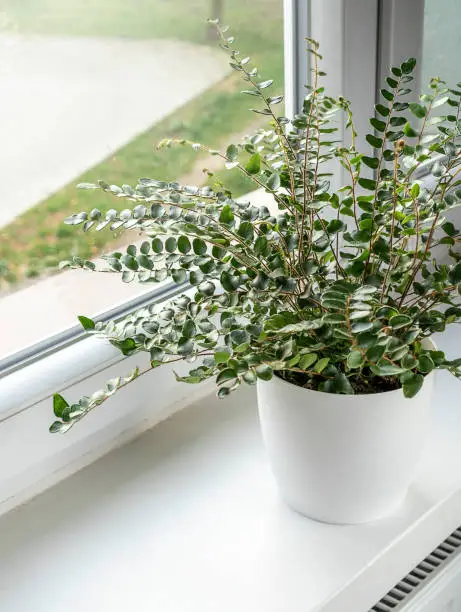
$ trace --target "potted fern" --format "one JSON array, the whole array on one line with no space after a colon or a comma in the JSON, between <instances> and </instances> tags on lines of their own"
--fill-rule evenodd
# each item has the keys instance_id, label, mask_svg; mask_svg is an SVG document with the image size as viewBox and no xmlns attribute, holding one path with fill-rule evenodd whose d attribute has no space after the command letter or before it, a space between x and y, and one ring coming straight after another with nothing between
<instances>
[{"instance_id":1,"label":"potted fern","mask_svg":"<svg viewBox=\"0 0 461 612\"><path fill-rule=\"evenodd\" d=\"M165 141L160 146L183 145L221 157L228 168L236 168L273 197L275 210L235 200L225 188L193 187L142 177L137 185L82 184L83 189L97 189L132 203L123 212L93 210L72 215L66 223L83 226L84 231L120 228L145 235L144 242L106 256L107 269L120 276L123 282L155 283L170 278L177 284L188 283L195 289L158 309L148 307L121 320L102 323L79 317L87 332L106 338L125 355L147 352L149 367L108 382L105 388L70 404L61 395L55 395L53 432L64 432L123 387L148 370L179 360L193 363L189 373L176 379L192 384L215 378L218 397L223 398L243 384L256 385L263 435L281 493L290 506L308 516L329 522L355 523L383 517L402 501L412 478L427 434L434 370L446 369L459 378L461 360L450 360L431 342L431 335L460 320L461 256L455 249L461 233L444 215L461 201L461 149L459 145L461 92L434 78L419 102L407 103L415 62L412 58L391 70L366 138L373 153L358 152L353 117L347 100L328 97L320 83L318 43L309 39L312 76L302 111L291 120L276 113L283 96L269 94L272 80L261 81L256 68L233 48L233 39L217 24L223 47L229 54L231 67L240 74L259 114L267 116L268 127L221 152L198 143ZM329 170L335 162L348 179L338 191L331 190ZM350 137L348 145L335 140L338 121L344 121ZM94 270L94 264L75 257L62 265ZM417 178L422 167L428 167L433 178L430 189ZM448 105L450 115L436 116L441 105Z\"/></svg>"}]
</instances>

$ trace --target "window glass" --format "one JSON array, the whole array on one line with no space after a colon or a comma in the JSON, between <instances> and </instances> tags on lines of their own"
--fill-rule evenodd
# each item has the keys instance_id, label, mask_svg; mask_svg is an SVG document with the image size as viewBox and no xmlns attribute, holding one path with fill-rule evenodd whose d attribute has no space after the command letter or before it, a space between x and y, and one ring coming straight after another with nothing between
<instances>
[{"instance_id":1,"label":"window glass","mask_svg":"<svg viewBox=\"0 0 461 612\"><path fill-rule=\"evenodd\" d=\"M461 17L461 0L425 0L424 21L423 55L422 64L422 79L423 89L427 90L427 85L432 77L439 77L446 81L453 88L461 79L461 67L459 61L461 49L461 30L459 26Z\"/></svg>"},{"instance_id":2,"label":"window glass","mask_svg":"<svg viewBox=\"0 0 461 612\"><path fill-rule=\"evenodd\" d=\"M101 192L77 190L75 184L103 179L109 184L135 184L141 176L201 185L221 179L225 172L234 196L247 192L250 186L232 171L225 171L219 162L184 147L158 151L155 145L164 137L181 137L219 147L258 127L268 119L247 111L253 100L238 93L244 88L236 73L230 70L227 56L218 46L215 32L206 22L208 17L218 17L232 28L236 47L253 58L263 77L275 79L274 92L283 90L282 0L44 0L0 0L0 185L0 323L2 331L0 359L73 325L79 313L91 316L153 287L152 283L124 285L116 274L94 274L76 269L58 273L58 262L75 255L92 260L137 240L133 233L104 230L86 234L63 223L66 217L81 210L127 208L126 201ZM202 168L216 173L211 178Z\"/></svg>"}]
</instances>

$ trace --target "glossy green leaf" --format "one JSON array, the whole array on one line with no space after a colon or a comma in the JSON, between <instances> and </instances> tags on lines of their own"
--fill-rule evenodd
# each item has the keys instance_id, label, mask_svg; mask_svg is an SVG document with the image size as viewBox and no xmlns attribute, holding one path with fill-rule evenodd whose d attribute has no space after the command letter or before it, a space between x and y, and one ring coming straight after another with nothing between
<instances>
[{"instance_id":1,"label":"glossy green leaf","mask_svg":"<svg viewBox=\"0 0 461 612\"><path fill-rule=\"evenodd\" d=\"M382 362L375 365L371 365L370 368L371 371L378 376L384 377L389 376L394 376L402 373L406 370L399 366L386 362Z\"/></svg>"},{"instance_id":2,"label":"glossy green leaf","mask_svg":"<svg viewBox=\"0 0 461 612\"><path fill-rule=\"evenodd\" d=\"M176 252L175 251L177 247L177 238L171 236L165 240L165 250L170 253Z\"/></svg>"},{"instance_id":3,"label":"glossy green leaf","mask_svg":"<svg viewBox=\"0 0 461 612\"><path fill-rule=\"evenodd\" d=\"M220 214L219 221L224 224L229 225L230 225L234 222L235 218L234 214L231 207L229 205L225 205L222 209Z\"/></svg>"},{"instance_id":4,"label":"glossy green leaf","mask_svg":"<svg viewBox=\"0 0 461 612\"><path fill-rule=\"evenodd\" d=\"M227 363L230 357L230 353L226 351L219 351L214 353L214 360L216 364L218 364Z\"/></svg>"},{"instance_id":5,"label":"glossy green leaf","mask_svg":"<svg viewBox=\"0 0 461 612\"><path fill-rule=\"evenodd\" d=\"M423 354L418 357L418 368L421 372L425 373L429 373L431 371L435 368L435 364L429 354Z\"/></svg>"},{"instance_id":6,"label":"glossy green leaf","mask_svg":"<svg viewBox=\"0 0 461 612\"><path fill-rule=\"evenodd\" d=\"M270 190L275 191L279 189L280 187L280 176L278 173L274 173L272 174L271 174L267 181L267 186L268 186Z\"/></svg>"},{"instance_id":7,"label":"glossy green leaf","mask_svg":"<svg viewBox=\"0 0 461 612\"><path fill-rule=\"evenodd\" d=\"M185 282L187 278L187 274L185 270L183 269L177 269L172 271L171 275L173 279L176 284L181 284Z\"/></svg>"},{"instance_id":8,"label":"glossy green leaf","mask_svg":"<svg viewBox=\"0 0 461 612\"><path fill-rule=\"evenodd\" d=\"M365 360L362 352L357 350L352 350L347 356L347 364L350 369L354 369L359 368L363 365Z\"/></svg>"},{"instance_id":9,"label":"glossy green leaf","mask_svg":"<svg viewBox=\"0 0 461 612\"><path fill-rule=\"evenodd\" d=\"M95 328L95 322L91 319L85 316L78 316L78 319L83 328L87 331L96 329Z\"/></svg>"},{"instance_id":10,"label":"glossy green leaf","mask_svg":"<svg viewBox=\"0 0 461 612\"><path fill-rule=\"evenodd\" d=\"M246 171L251 175L254 175L259 173L261 168L261 158L259 153L254 153L249 159L245 167Z\"/></svg>"},{"instance_id":11,"label":"glossy green leaf","mask_svg":"<svg viewBox=\"0 0 461 612\"><path fill-rule=\"evenodd\" d=\"M306 370L310 369L310 368L317 360L317 354L313 353L309 353L302 355L298 364L299 368Z\"/></svg>"},{"instance_id":12,"label":"glossy green leaf","mask_svg":"<svg viewBox=\"0 0 461 612\"><path fill-rule=\"evenodd\" d=\"M389 318L389 325L394 329L399 329L407 326L411 324L412 322L412 318L407 315L402 315L398 314L400 315L395 315Z\"/></svg>"},{"instance_id":13,"label":"glossy green leaf","mask_svg":"<svg viewBox=\"0 0 461 612\"><path fill-rule=\"evenodd\" d=\"M365 189L370 191L374 191L376 188L376 184L375 180L364 178L363 177L358 179L358 184Z\"/></svg>"},{"instance_id":14,"label":"glossy green leaf","mask_svg":"<svg viewBox=\"0 0 461 612\"><path fill-rule=\"evenodd\" d=\"M371 347L367 350L366 355L367 359L372 362L378 362L383 356L385 352L385 346L376 344L378 345L376 345Z\"/></svg>"},{"instance_id":15,"label":"glossy green leaf","mask_svg":"<svg viewBox=\"0 0 461 612\"><path fill-rule=\"evenodd\" d=\"M402 63L400 67L403 74L410 74L414 69L417 63L415 58L409 58L408 60Z\"/></svg>"},{"instance_id":16,"label":"glossy green leaf","mask_svg":"<svg viewBox=\"0 0 461 612\"><path fill-rule=\"evenodd\" d=\"M376 104L375 107L376 111L382 116L387 117L390 113L390 111L388 107L381 104ZM385 123L382 128L383 129L377 128L380 132L385 130Z\"/></svg>"},{"instance_id":17,"label":"glossy green leaf","mask_svg":"<svg viewBox=\"0 0 461 612\"><path fill-rule=\"evenodd\" d=\"M269 365L265 364L261 364L261 365L256 366L255 371L258 378L262 380L267 381L271 379L273 375L273 373L272 369Z\"/></svg>"},{"instance_id":18,"label":"glossy green leaf","mask_svg":"<svg viewBox=\"0 0 461 612\"><path fill-rule=\"evenodd\" d=\"M368 331L373 328L373 323L369 321L359 321L352 323L351 328L354 334L358 334L363 332Z\"/></svg>"},{"instance_id":19,"label":"glossy green leaf","mask_svg":"<svg viewBox=\"0 0 461 612\"><path fill-rule=\"evenodd\" d=\"M379 161L377 158L364 156L362 158L362 162L367 166L373 169L377 169L379 165Z\"/></svg>"},{"instance_id":20,"label":"glossy green leaf","mask_svg":"<svg viewBox=\"0 0 461 612\"><path fill-rule=\"evenodd\" d=\"M193 243L193 248L194 252L198 255L204 255L207 251L207 247L206 243L202 239L196 238L194 238Z\"/></svg>"},{"instance_id":21,"label":"glossy green leaf","mask_svg":"<svg viewBox=\"0 0 461 612\"><path fill-rule=\"evenodd\" d=\"M135 272L129 270L125 270L122 274L122 282L127 283L131 282L134 280L135 276Z\"/></svg>"},{"instance_id":22,"label":"glossy green leaf","mask_svg":"<svg viewBox=\"0 0 461 612\"><path fill-rule=\"evenodd\" d=\"M269 87L273 84L273 80L271 79L264 81L258 84L259 89L264 89Z\"/></svg>"},{"instance_id":23,"label":"glossy green leaf","mask_svg":"<svg viewBox=\"0 0 461 612\"><path fill-rule=\"evenodd\" d=\"M423 105L416 103L409 103L409 108L413 115L414 115L419 118L423 118L426 116L427 112L427 108Z\"/></svg>"},{"instance_id":24,"label":"glossy green leaf","mask_svg":"<svg viewBox=\"0 0 461 612\"><path fill-rule=\"evenodd\" d=\"M314 371L319 374L326 368L329 363L330 359L328 357L324 357L324 358L319 359L316 363L314 367Z\"/></svg>"},{"instance_id":25,"label":"glossy green leaf","mask_svg":"<svg viewBox=\"0 0 461 612\"><path fill-rule=\"evenodd\" d=\"M375 148L380 148L382 145L382 139L370 134L366 134L366 139L369 144Z\"/></svg>"},{"instance_id":26,"label":"glossy green leaf","mask_svg":"<svg viewBox=\"0 0 461 612\"><path fill-rule=\"evenodd\" d=\"M418 134L411 126L408 122L407 122L403 128L403 133L404 131L405 136L410 137L414 137L418 136Z\"/></svg>"},{"instance_id":27,"label":"glossy green leaf","mask_svg":"<svg viewBox=\"0 0 461 612\"><path fill-rule=\"evenodd\" d=\"M151 243L152 249L155 253L162 253L163 251L163 243L161 239L159 238L154 238Z\"/></svg>"},{"instance_id":28,"label":"glossy green leaf","mask_svg":"<svg viewBox=\"0 0 461 612\"><path fill-rule=\"evenodd\" d=\"M192 247L189 238L186 236L180 236L177 243L178 249L181 253L186 254L190 251Z\"/></svg>"},{"instance_id":29,"label":"glossy green leaf","mask_svg":"<svg viewBox=\"0 0 461 612\"><path fill-rule=\"evenodd\" d=\"M410 377L408 377L403 384L403 393L406 398L411 398L415 396L422 387L424 382L424 378L422 375L413 373Z\"/></svg>"},{"instance_id":30,"label":"glossy green leaf","mask_svg":"<svg viewBox=\"0 0 461 612\"><path fill-rule=\"evenodd\" d=\"M239 228L238 226L237 234L245 240L245 241L250 242L253 240L254 236L254 228L252 223L250 222L245 222L247 221L240 223Z\"/></svg>"},{"instance_id":31,"label":"glossy green leaf","mask_svg":"<svg viewBox=\"0 0 461 612\"><path fill-rule=\"evenodd\" d=\"M354 394L354 390L347 377L343 372L338 372L333 378L326 381L324 385L324 391L328 393L347 394Z\"/></svg>"},{"instance_id":32,"label":"glossy green leaf","mask_svg":"<svg viewBox=\"0 0 461 612\"><path fill-rule=\"evenodd\" d=\"M237 160L238 156L238 147L232 144L227 147L226 152L226 156L229 161L233 162Z\"/></svg>"},{"instance_id":33,"label":"glossy green leaf","mask_svg":"<svg viewBox=\"0 0 461 612\"><path fill-rule=\"evenodd\" d=\"M54 394L53 397L53 411L56 417L61 418L65 409L69 407L69 405L67 401L59 394Z\"/></svg>"},{"instance_id":34,"label":"glossy green leaf","mask_svg":"<svg viewBox=\"0 0 461 612\"><path fill-rule=\"evenodd\" d=\"M149 242L148 241L145 241L141 244L140 249L140 253L147 255L149 253L151 246Z\"/></svg>"},{"instance_id":35,"label":"glossy green leaf","mask_svg":"<svg viewBox=\"0 0 461 612\"><path fill-rule=\"evenodd\" d=\"M380 90L382 96L388 101L393 101L394 97L394 94L390 91L383 88L383 89Z\"/></svg>"},{"instance_id":36,"label":"glossy green leaf","mask_svg":"<svg viewBox=\"0 0 461 612\"><path fill-rule=\"evenodd\" d=\"M55 421L50 427L49 429L50 433L65 433L72 425L72 423L63 423L59 421Z\"/></svg>"},{"instance_id":37,"label":"glossy green leaf","mask_svg":"<svg viewBox=\"0 0 461 612\"><path fill-rule=\"evenodd\" d=\"M386 126L385 122L382 121L377 119L378 118L372 118L369 120L371 125L378 131L380 132L384 132L386 128Z\"/></svg>"},{"instance_id":38,"label":"glossy green leaf","mask_svg":"<svg viewBox=\"0 0 461 612\"><path fill-rule=\"evenodd\" d=\"M410 193L413 198L417 198L419 196L420 192L420 186L418 183L414 183L411 188L410 191Z\"/></svg>"},{"instance_id":39,"label":"glossy green leaf","mask_svg":"<svg viewBox=\"0 0 461 612\"><path fill-rule=\"evenodd\" d=\"M405 117L399 116L392 116L390 120L390 125L394 127L399 127L405 124L407 122L406 121Z\"/></svg>"},{"instance_id":40,"label":"glossy green leaf","mask_svg":"<svg viewBox=\"0 0 461 612\"><path fill-rule=\"evenodd\" d=\"M451 283L456 284L460 283L461 281L461 262L459 263L458 263L449 271L448 276Z\"/></svg>"}]
</instances>

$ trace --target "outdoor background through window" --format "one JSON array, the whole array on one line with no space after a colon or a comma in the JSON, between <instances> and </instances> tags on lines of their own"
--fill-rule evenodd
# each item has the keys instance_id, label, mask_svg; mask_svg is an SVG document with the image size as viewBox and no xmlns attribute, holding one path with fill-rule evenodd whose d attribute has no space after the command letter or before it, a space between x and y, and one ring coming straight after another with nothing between
<instances>
[{"instance_id":1,"label":"outdoor background through window","mask_svg":"<svg viewBox=\"0 0 461 612\"><path fill-rule=\"evenodd\" d=\"M76 254L89 260L137 240L137 235L106 231L85 233L62 223L70 214L95 207L124 209L132 204L101 192L75 190L76 183L103 180L110 184L135 184L141 176L201 185L225 178L235 197L252 188L234 171L225 171L215 157L208 159L185 147L158 152L154 146L165 137L182 137L222 148L264 124L264 118L249 111L252 99L239 93L244 87L237 74L229 69L227 56L218 46L215 33L206 22L208 17L218 17L232 28L236 47L253 58L263 78L274 78L277 92L283 91L283 51L282 0L102 0L0 0L0 188L0 316L2 336L0 359L75 324L77 314L93 315L153 288L154 284L123 285L118 275L73 271L57 273L58 262ZM211 178L201 170L205 167L216 174Z\"/></svg>"},{"instance_id":2,"label":"outdoor background through window","mask_svg":"<svg viewBox=\"0 0 461 612\"><path fill-rule=\"evenodd\" d=\"M422 79L423 91L427 91L429 82L432 77L439 77L448 83L449 87L456 88L456 84L461 81L461 66L459 60L461 49L461 30L459 26L459 20L461 13L461 0L445 0L441 2L437 0L425 0L422 69ZM449 105L443 107L449 115L450 109Z\"/></svg>"}]
</instances>

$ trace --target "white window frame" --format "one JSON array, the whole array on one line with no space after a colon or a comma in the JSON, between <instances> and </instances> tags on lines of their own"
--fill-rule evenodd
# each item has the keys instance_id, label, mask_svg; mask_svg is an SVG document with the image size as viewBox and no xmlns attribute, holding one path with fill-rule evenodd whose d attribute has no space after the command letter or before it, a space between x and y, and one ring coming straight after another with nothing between
<instances>
[{"instance_id":1,"label":"white window frame","mask_svg":"<svg viewBox=\"0 0 461 612\"><path fill-rule=\"evenodd\" d=\"M359 138L357 142L359 150L366 152L370 147L364 137L370 129L368 121L378 97L380 88L391 66L399 65L402 61L411 57L421 58L424 20L424 0L327 0L285 0L285 89L287 112L292 115L300 110L305 93L304 85L309 79L309 68L307 60L305 38L310 37L320 41L320 51L323 56L322 68L327 74L322 83L332 96L342 96L351 102ZM418 67L415 71L415 91L419 91L420 73Z\"/></svg>"},{"instance_id":2,"label":"white window frame","mask_svg":"<svg viewBox=\"0 0 461 612\"><path fill-rule=\"evenodd\" d=\"M53 391L62 392L71 399L90 393L101 386L110 377L128 372L136 365L147 367L147 357L139 354L124 360L116 349L106 342L90 337L70 344L65 342L59 351L53 346L38 360L30 353L29 364L19 368L12 367L9 374L0 379L0 514L5 512L138 434L183 406L210 392L212 383L195 386L177 384L168 368L157 369L142 377L96 410L94 414L65 435L50 435L47 428L52 420L51 402ZM328 74L324 83L332 95L342 95L352 102L358 130L362 136L359 145L364 152L367 146L363 138L368 129L368 116L375 103L383 69L408 57L421 56L424 0L284 0L286 110L288 115L296 113L301 106L309 73L305 36L320 40L324 71Z\"/></svg>"},{"instance_id":3,"label":"white window frame","mask_svg":"<svg viewBox=\"0 0 461 612\"><path fill-rule=\"evenodd\" d=\"M92 336L78 341L4 377L0 382L0 515L21 504L117 447L127 442L170 415L211 392L212 381L195 386L176 383L172 365L150 371L95 410L93 414L64 435L49 433L48 428L53 419L52 408L52 396L57 390L72 400L101 388L108 379L128 373L138 366L143 370L149 367L148 355L140 354L127 358L122 357L117 349L105 341ZM175 364L175 370L180 373L187 372L187 364Z\"/></svg>"}]
</instances>

